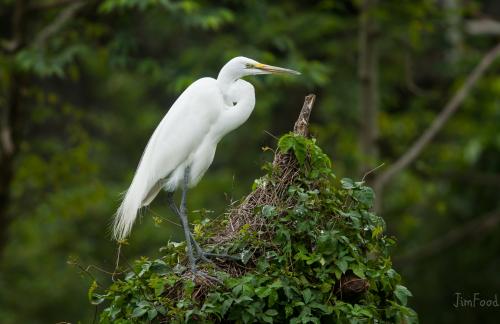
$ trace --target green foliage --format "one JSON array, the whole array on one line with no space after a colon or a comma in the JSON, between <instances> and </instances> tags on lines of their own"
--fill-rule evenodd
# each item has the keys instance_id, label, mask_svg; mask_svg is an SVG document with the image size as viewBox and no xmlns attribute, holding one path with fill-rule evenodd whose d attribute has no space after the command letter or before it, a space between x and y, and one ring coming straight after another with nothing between
<instances>
[{"instance_id":1,"label":"green foliage","mask_svg":"<svg viewBox=\"0 0 500 324\"><path fill-rule=\"evenodd\" d=\"M327 178L331 177L335 179L335 175L331 171L331 162L327 155L316 145L316 139L307 139L292 132L291 132L279 138L278 145L278 149L283 153L292 152L302 169L307 178L313 180L320 180L322 176Z\"/></svg>"},{"instance_id":2,"label":"green foliage","mask_svg":"<svg viewBox=\"0 0 500 324\"><path fill-rule=\"evenodd\" d=\"M395 241L384 234L385 224L383 219L370 211L374 198L373 191L362 182L355 182L350 179L335 180L328 158L313 140L288 133L278 141L279 150L294 154L300 162L299 176L288 188L285 200L294 203L257 206L254 217L263 219L265 227L257 230L244 225L236 239L217 246L205 245L214 252L239 255L241 264L247 269L242 275L234 275L210 264L203 264L203 270L220 279L223 284L204 286L185 274L186 268L180 260L185 259L184 244L170 243L162 250L162 257L154 260L143 258L136 261L130 272L99 294L93 282L89 291L90 301L95 304L107 301L108 305L100 315L101 323L143 322L166 319L169 323L227 322L244 323L404 322L409 323L418 321L415 312L406 306L410 291L401 284L401 278L392 267L388 251ZM219 221L198 224L198 241L221 230ZM347 296L343 289L347 284L346 277L363 283L367 289L354 296ZM270 181L279 181L275 170L265 176ZM197 297L196 291L208 289L204 297Z\"/></svg>"},{"instance_id":3,"label":"green foliage","mask_svg":"<svg viewBox=\"0 0 500 324\"><path fill-rule=\"evenodd\" d=\"M18 53L16 57L16 63L19 65L20 69L26 72L30 72L41 77L47 77L56 76L61 78L65 76L65 68L72 63L73 63L78 56L82 56L88 53L86 47L82 45L74 45L61 49L55 54L49 54L42 49L37 47L24 50Z\"/></svg>"},{"instance_id":4,"label":"green foliage","mask_svg":"<svg viewBox=\"0 0 500 324\"><path fill-rule=\"evenodd\" d=\"M235 17L232 11L223 7L212 7L204 5L198 1L186 0L181 1L159 0L106 0L100 5L99 10L102 13L111 13L117 11L136 9L142 11L153 8L157 11L159 7L172 14L179 15L185 15L185 24L191 27L198 27L205 30L217 30L225 25L234 21Z\"/></svg>"}]
</instances>

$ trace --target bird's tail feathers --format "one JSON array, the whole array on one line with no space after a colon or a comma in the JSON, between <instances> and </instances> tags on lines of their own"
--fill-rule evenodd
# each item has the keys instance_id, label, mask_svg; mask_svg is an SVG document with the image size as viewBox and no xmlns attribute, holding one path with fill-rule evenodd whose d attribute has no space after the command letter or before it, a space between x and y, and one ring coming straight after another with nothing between
<instances>
[{"instance_id":1,"label":"bird's tail feathers","mask_svg":"<svg viewBox=\"0 0 500 324\"><path fill-rule=\"evenodd\" d=\"M134 179L130 187L125 194L121 204L116 213L113 224L113 237L118 241L122 241L128 236L137 217L138 212L142 205L144 193L146 191L147 183L136 181L139 179Z\"/></svg>"}]
</instances>

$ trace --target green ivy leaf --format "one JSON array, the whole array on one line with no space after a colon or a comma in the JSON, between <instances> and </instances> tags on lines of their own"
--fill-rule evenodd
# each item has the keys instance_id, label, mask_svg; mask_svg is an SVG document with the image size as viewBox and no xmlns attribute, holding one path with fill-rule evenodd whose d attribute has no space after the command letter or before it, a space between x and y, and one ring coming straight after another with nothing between
<instances>
[{"instance_id":1,"label":"green ivy leaf","mask_svg":"<svg viewBox=\"0 0 500 324\"><path fill-rule=\"evenodd\" d=\"M411 292L404 286L400 285L396 285L394 292L395 295L402 305L406 306L407 302L407 298L408 296L412 296Z\"/></svg>"},{"instance_id":2,"label":"green ivy leaf","mask_svg":"<svg viewBox=\"0 0 500 324\"><path fill-rule=\"evenodd\" d=\"M268 298L268 306L271 307L278 301L278 293L274 290L272 290Z\"/></svg>"},{"instance_id":3,"label":"green ivy leaf","mask_svg":"<svg viewBox=\"0 0 500 324\"><path fill-rule=\"evenodd\" d=\"M304 301L307 305L311 300L312 298L312 294L310 289L306 289L305 291L304 289L303 296Z\"/></svg>"},{"instance_id":4,"label":"green ivy leaf","mask_svg":"<svg viewBox=\"0 0 500 324\"><path fill-rule=\"evenodd\" d=\"M290 149L292 149L294 141L293 136L290 134L288 134L283 136L279 139L278 146L279 150L283 153L287 153Z\"/></svg>"},{"instance_id":5,"label":"green ivy leaf","mask_svg":"<svg viewBox=\"0 0 500 324\"><path fill-rule=\"evenodd\" d=\"M375 200L375 195L373 189L369 187L364 186L359 189L360 190L355 190L353 193L353 197L367 208L371 208L373 206L374 198Z\"/></svg>"},{"instance_id":6,"label":"green ivy leaf","mask_svg":"<svg viewBox=\"0 0 500 324\"><path fill-rule=\"evenodd\" d=\"M223 302L223 303L221 307L221 316L224 316L231 306L234 300L235 299L229 298Z\"/></svg>"},{"instance_id":7,"label":"green ivy leaf","mask_svg":"<svg viewBox=\"0 0 500 324\"><path fill-rule=\"evenodd\" d=\"M148 320L151 321L157 316L158 312L156 309L152 309L147 312L148 314Z\"/></svg>"},{"instance_id":8,"label":"green ivy leaf","mask_svg":"<svg viewBox=\"0 0 500 324\"><path fill-rule=\"evenodd\" d=\"M144 308L140 306L137 306L133 311L131 315L132 318L137 318L142 316L148 311L147 308Z\"/></svg>"},{"instance_id":9,"label":"green ivy leaf","mask_svg":"<svg viewBox=\"0 0 500 324\"><path fill-rule=\"evenodd\" d=\"M266 315L271 316L276 316L278 315L278 311L274 309L268 309L265 313Z\"/></svg>"},{"instance_id":10,"label":"green ivy leaf","mask_svg":"<svg viewBox=\"0 0 500 324\"><path fill-rule=\"evenodd\" d=\"M354 189L356 187L353 180L349 178L344 178L340 180L342 187L342 188L347 189Z\"/></svg>"},{"instance_id":11,"label":"green ivy leaf","mask_svg":"<svg viewBox=\"0 0 500 324\"><path fill-rule=\"evenodd\" d=\"M340 261L339 259L336 263L337 266L342 273L345 273L347 271L348 265L346 261L347 260L342 259Z\"/></svg>"},{"instance_id":12,"label":"green ivy leaf","mask_svg":"<svg viewBox=\"0 0 500 324\"><path fill-rule=\"evenodd\" d=\"M351 267L351 269L355 275L363 279L367 278L366 277L364 272L365 268L365 267L363 264L359 263L357 264L353 264Z\"/></svg>"},{"instance_id":13,"label":"green ivy leaf","mask_svg":"<svg viewBox=\"0 0 500 324\"><path fill-rule=\"evenodd\" d=\"M255 289L255 291L256 295L260 298L264 298L270 295L272 291L270 287L265 286L263 287L259 287Z\"/></svg>"}]
</instances>

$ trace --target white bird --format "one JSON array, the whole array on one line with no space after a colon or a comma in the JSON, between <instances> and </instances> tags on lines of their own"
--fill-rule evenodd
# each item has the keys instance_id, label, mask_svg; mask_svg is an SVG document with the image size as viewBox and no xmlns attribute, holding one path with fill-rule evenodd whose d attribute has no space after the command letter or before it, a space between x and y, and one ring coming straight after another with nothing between
<instances>
[{"instance_id":1,"label":"white bird","mask_svg":"<svg viewBox=\"0 0 500 324\"><path fill-rule=\"evenodd\" d=\"M255 106L255 88L248 82L240 79L245 76L262 74L279 73L301 74L296 71L259 63L246 57L237 57L232 59L220 70L217 79L207 77L199 79L190 85L178 98L156 128L144 151L131 184L115 216L113 230L114 238L120 242L128 236L141 207L148 206L162 189L168 192L169 207L180 217L186 239L188 256L192 272L196 270L191 241L195 247L200 258L205 259L209 255L204 253L194 239L190 231L186 213L186 194L188 189L196 185L212 163L217 145L223 136L243 124L249 117ZM182 197L179 209L173 201L173 192L178 188L182 188Z\"/></svg>"}]
</instances>

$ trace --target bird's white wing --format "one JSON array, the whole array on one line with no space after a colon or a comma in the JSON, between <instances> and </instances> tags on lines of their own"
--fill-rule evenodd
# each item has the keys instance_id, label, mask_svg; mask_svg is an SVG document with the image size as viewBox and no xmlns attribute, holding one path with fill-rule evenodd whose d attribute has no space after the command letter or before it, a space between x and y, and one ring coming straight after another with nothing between
<instances>
[{"instance_id":1,"label":"bird's white wing","mask_svg":"<svg viewBox=\"0 0 500 324\"><path fill-rule=\"evenodd\" d=\"M145 178L149 180L151 184L166 177L183 162L189 160L190 156L202 142L217 119L222 109L222 97L214 79L208 78L203 78L192 84L178 99L160 123L150 139L142 158L138 170L144 165Z\"/></svg>"},{"instance_id":2,"label":"bird's white wing","mask_svg":"<svg viewBox=\"0 0 500 324\"><path fill-rule=\"evenodd\" d=\"M149 141L143 154L132 182L116 214L114 225L114 236L119 240L124 239L129 233L137 215L138 209L145 203L149 203L161 188L158 182L165 178L184 162L189 161L191 155L202 142L204 138L220 115L223 107L223 98L215 79L207 78L202 78L190 85L176 101L155 130Z\"/></svg>"}]
</instances>

